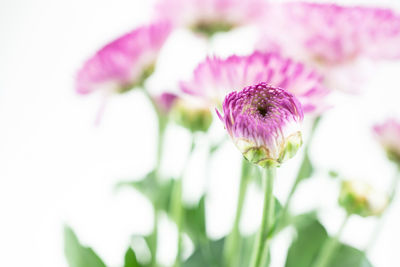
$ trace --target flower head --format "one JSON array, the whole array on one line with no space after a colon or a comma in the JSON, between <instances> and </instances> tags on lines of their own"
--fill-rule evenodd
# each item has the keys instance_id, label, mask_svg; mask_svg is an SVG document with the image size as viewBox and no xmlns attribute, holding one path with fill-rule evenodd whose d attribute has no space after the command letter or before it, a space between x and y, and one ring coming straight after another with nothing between
<instances>
[{"instance_id":1,"label":"flower head","mask_svg":"<svg viewBox=\"0 0 400 267\"><path fill-rule=\"evenodd\" d=\"M270 6L270 16L265 16L264 46L273 43L285 50L300 50L316 60L323 61L329 64L333 64L351 60L359 56L381 59L400 59L400 15L389 9L356 6L354 7L331 4L310 3L304 2L290 2ZM290 34L283 36L282 34L276 35L275 31L290 30Z\"/></svg>"},{"instance_id":2,"label":"flower head","mask_svg":"<svg viewBox=\"0 0 400 267\"><path fill-rule=\"evenodd\" d=\"M134 30L111 42L97 52L93 57L86 61L82 68L78 72L76 80L76 89L78 93L85 94L101 89L122 92L130 89L135 86L141 85L148 76L152 73L159 51L166 40L170 32L170 25L166 22L158 22L150 25L141 27Z\"/></svg>"},{"instance_id":3,"label":"flower head","mask_svg":"<svg viewBox=\"0 0 400 267\"><path fill-rule=\"evenodd\" d=\"M255 20L263 14L263 9L265 5L263 0L185 0L160 0L159 4L156 7L156 14L158 18L167 19L174 22L176 26L183 26L191 29L195 32L201 33L207 36L210 36L217 32L228 31L233 28Z\"/></svg>"},{"instance_id":4,"label":"flower head","mask_svg":"<svg viewBox=\"0 0 400 267\"><path fill-rule=\"evenodd\" d=\"M372 216L378 216L383 213L389 202L389 199L387 195L374 189L372 186L362 181L356 180L349 180L347 181L343 181L339 198L339 204L346 209L348 214L355 214L359 215L363 217Z\"/></svg>"},{"instance_id":5,"label":"flower head","mask_svg":"<svg viewBox=\"0 0 400 267\"><path fill-rule=\"evenodd\" d=\"M400 122L393 119L389 119L383 123L384 124L376 125L372 128L377 139L382 146L386 151L389 158L395 162L400 166Z\"/></svg>"},{"instance_id":6,"label":"flower head","mask_svg":"<svg viewBox=\"0 0 400 267\"><path fill-rule=\"evenodd\" d=\"M181 89L185 92L205 99L219 106L220 106L226 94L233 91L242 89L247 86L262 82L265 82L274 86L284 88L296 96L302 104L305 113L320 113L329 106L324 102L325 97L329 94L329 90L322 85L323 77L313 70L308 68L301 63L292 60L281 56L277 53L267 53L256 52L247 56L232 56L225 59L221 59L217 57L208 58L197 67L194 72L194 76L190 82L180 82Z\"/></svg>"},{"instance_id":7,"label":"flower head","mask_svg":"<svg viewBox=\"0 0 400 267\"><path fill-rule=\"evenodd\" d=\"M238 92L232 92L227 95L223 103L223 116L218 113L220 118L232 139L237 147L250 162L263 166L279 165L287 159L293 157L302 143L302 139L300 129L300 124L303 118L303 113L301 105L292 94L283 89L271 86L265 83L260 83L256 85L249 86Z\"/></svg>"},{"instance_id":8,"label":"flower head","mask_svg":"<svg viewBox=\"0 0 400 267\"><path fill-rule=\"evenodd\" d=\"M360 7L342 6L334 4L309 3L305 2L289 2L281 4L270 4L268 16L265 16L261 24L262 32L261 38L256 48L262 51L277 51L281 53L312 64L327 77L327 81L329 85L347 92L359 92L360 82L366 79L370 69L366 67L364 59L400 59L400 15L389 9L366 7ZM282 34L282 32L290 32L290 34Z\"/></svg>"},{"instance_id":9,"label":"flower head","mask_svg":"<svg viewBox=\"0 0 400 267\"><path fill-rule=\"evenodd\" d=\"M163 93L153 98L158 108L158 110L164 114L168 114L171 110L174 104L178 99L178 97L176 94L168 92L163 92Z\"/></svg>"}]
</instances>

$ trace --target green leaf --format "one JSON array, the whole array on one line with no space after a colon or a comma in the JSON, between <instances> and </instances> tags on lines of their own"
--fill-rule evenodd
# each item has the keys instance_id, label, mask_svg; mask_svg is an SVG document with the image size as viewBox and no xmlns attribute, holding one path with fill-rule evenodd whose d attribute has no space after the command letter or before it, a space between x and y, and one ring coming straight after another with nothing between
<instances>
[{"instance_id":1,"label":"green leaf","mask_svg":"<svg viewBox=\"0 0 400 267\"><path fill-rule=\"evenodd\" d=\"M70 267L106 267L102 260L96 254L91 248L85 247L80 244L77 237L71 228L66 226L64 229L64 249L66 258L68 263Z\"/></svg>"},{"instance_id":2,"label":"green leaf","mask_svg":"<svg viewBox=\"0 0 400 267\"><path fill-rule=\"evenodd\" d=\"M331 260L329 264L329 267L372 267L372 265L367 258L364 252L361 251L353 247L344 244L340 244Z\"/></svg>"},{"instance_id":3,"label":"green leaf","mask_svg":"<svg viewBox=\"0 0 400 267\"><path fill-rule=\"evenodd\" d=\"M292 243L288 251L285 267L310 267L318 254L318 253L328 236L325 229L316 219L310 222L299 226L297 233L297 237Z\"/></svg>"},{"instance_id":4,"label":"green leaf","mask_svg":"<svg viewBox=\"0 0 400 267\"><path fill-rule=\"evenodd\" d=\"M278 223L277 229L275 230L274 235L278 233L285 228L291 225L297 229L301 228L311 223L317 219L317 212L315 211L311 211L293 216L288 215L283 217L282 217Z\"/></svg>"},{"instance_id":5,"label":"green leaf","mask_svg":"<svg viewBox=\"0 0 400 267\"><path fill-rule=\"evenodd\" d=\"M154 207L158 210L162 210L168 212L170 207L171 197L174 186L175 181L173 179L160 181L158 180L154 171L151 171L142 179L138 181L121 182L117 184L117 188L126 186L133 187L147 197L152 203Z\"/></svg>"},{"instance_id":6,"label":"green leaf","mask_svg":"<svg viewBox=\"0 0 400 267\"><path fill-rule=\"evenodd\" d=\"M223 253L224 239L213 241L209 241L205 243L200 247L197 248L193 253L182 265L182 267L219 267L223 266Z\"/></svg>"},{"instance_id":7,"label":"green leaf","mask_svg":"<svg viewBox=\"0 0 400 267\"><path fill-rule=\"evenodd\" d=\"M240 267L245 266L249 266L249 264L253 255L253 249L257 234L252 234L254 235L246 236L242 237L242 239L240 245L240 255L239 262L236 266ZM265 266L266 267L270 265L270 261L271 259L270 254L270 250L268 256Z\"/></svg>"},{"instance_id":8,"label":"green leaf","mask_svg":"<svg viewBox=\"0 0 400 267\"><path fill-rule=\"evenodd\" d=\"M129 247L125 254L124 261L124 267L140 267L142 266L138 263L135 252L130 248Z\"/></svg>"},{"instance_id":9,"label":"green leaf","mask_svg":"<svg viewBox=\"0 0 400 267\"><path fill-rule=\"evenodd\" d=\"M202 242L202 240L207 240L206 227L205 202L205 196L202 196L197 205L192 207L184 207L184 228L187 233L192 239L196 243Z\"/></svg>"},{"instance_id":10,"label":"green leaf","mask_svg":"<svg viewBox=\"0 0 400 267\"><path fill-rule=\"evenodd\" d=\"M326 230L316 219L310 220L311 219L310 215L302 214L303 218L301 218L296 226L298 235L296 239L292 243L289 249L286 261L285 267L308 267L312 265L318 255L318 254L328 238ZM364 252L350 246L340 243L339 243L329 263L328 267L372 267Z\"/></svg>"},{"instance_id":11,"label":"green leaf","mask_svg":"<svg viewBox=\"0 0 400 267\"><path fill-rule=\"evenodd\" d=\"M308 154L308 150L306 148L304 156L299 172L297 176L297 181L299 182L312 176L314 169L311 161Z\"/></svg>"}]
</instances>

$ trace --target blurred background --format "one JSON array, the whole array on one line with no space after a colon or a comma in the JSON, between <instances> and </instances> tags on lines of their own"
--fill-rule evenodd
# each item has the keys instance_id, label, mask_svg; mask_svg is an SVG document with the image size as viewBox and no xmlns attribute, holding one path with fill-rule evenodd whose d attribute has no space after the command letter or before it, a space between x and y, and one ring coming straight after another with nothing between
<instances>
[{"instance_id":1,"label":"blurred background","mask_svg":"<svg viewBox=\"0 0 400 267\"><path fill-rule=\"evenodd\" d=\"M49 0L0 0L0 262L0 266L64 267L62 231L64 223L72 226L84 244L89 244L111 267L120 265L131 234L147 234L152 230L152 205L140 194L131 189L115 190L115 184L122 180L138 179L152 169L154 163L156 122L151 106L140 92L134 90L124 95L117 95L108 102L100 126L95 126L94 122L101 100L100 96L82 97L74 92L74 76L84 61L104 44L150 19L154 0L80 0L61 1ZM311 149L311 157L317 168L315 177L301 184L293 202L293 210L298 212L324 206L321 218L329 231L336 231L345 213L337 206L338 182L327 177L328 170L339 170L344 177L367 180L383 190L387 189L395 171L394 166L387 161L383 151L374 140L370 129L373 124L389 116L400 116L400 63L382 63L378 65L361 95L351 95L335 92L332 97L334 107L324 116ZM187 203L196 202L207 186L210 190L207 209L209 236L217 238L228 233L233 219L237 196L241 155L229 141L212 158L211 180L207 183L203 180L207 145L200 146L189 165L184 184L184 198ZM156 73L150 78L148 87L151 91L176 90L176 81L190 77L193 68L208 54L229 55L233 53L244 54L252 51L256 37L252 28L240 28L228 33L217 34L208 45L185 30L175 31L163 49ZM382 233L370 256L373 265L379 267L400 266L399 242L400 234L400 199L396 198L388 213ZM189 133L177 126L168 127L165 161L163 168L166 174L177 175L184 161L190 141ZM375 222L375 218L367 219L354 216L343 234L343 241L363 249ZM254 193L246 200L242 228L243 232L254 232L258 225L262 201L262 197L257 188L250 188ZM279 169L275 194L280 199L285 199L300 162L300 155ZM290 229L283 232L273 244L273 267L284 266L284 247L290 235ZM347 0L335 2L391 7L400 12L400 0L377 0L351 1ZM172 223L163 217L160 243L175 242L176 231ZM175 250L170 246L161 246L160 262L173 263ZM217 139L224 134L222 124L215 119L212 128ZM205 144L210 141L205 137L199 141ZM308 129L306 120L305 135Z\"/></svg>"}]
</instances>

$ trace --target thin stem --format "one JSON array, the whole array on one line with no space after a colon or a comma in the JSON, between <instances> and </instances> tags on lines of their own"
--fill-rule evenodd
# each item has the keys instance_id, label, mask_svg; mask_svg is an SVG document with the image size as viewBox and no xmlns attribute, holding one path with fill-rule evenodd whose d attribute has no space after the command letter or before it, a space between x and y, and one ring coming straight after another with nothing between
<instances>
[{"instance_id":1,"label":"thin stem","mask_svg":"<svg viewBox=\"0 0 400 267\"><path fill-rule=\"evenodd\" d=\"M400 172L400 165L399 168L397 170L396 174L393 178L391 186L391 192L389 196L389 202L390 204L393 200L396 194L399 181L400 177L399 178Z\"/></svg>"},{"instance_id":2,"label":"thin stem","mask_svg":"<svg viewBox=\"0 0 400 267\"><path fill-rule=\"evenodd\" d=\"M291 188L288 196L284 206L283 207L280 213L279 219L282 223L282 218L286 217L292 200L293 196L297 189L299 184L304 178L302 174L302 173L304 169L308 163L309 158L308 154L309 152L309 148L311 144L317 128L321 119L321 116L319 116L314 119L311 130L309 138L307 140L305 145L303 159L297 174L296 179Z\"/></svg>"},{"instance_id":3,"label":"thin stem","mask_svg":"<svg viewBox=\"0 0 400 267\"><path fill-rule=\"evenodd\" d=\"M146 89L142 86L142 91L147 98L151 103L157 118L158 125L157 148L156 155L156 159L154 171L156 181L159 182L160 178L160 169L162 162L163 147L164 143L165 131L167 123L167 119L161 114L154 100ZM159 216L158 212L157 207L154 207L154 214L153 231L150 237L151 241L149 245L153 253L151 255L151 266L156 266L157 262L157 251L158 229Z\"/></svg>"},{"instance_id":4,"label":"thin stem","mask_svg":"<svg viewBox=\"0 0 400 267\"><path fill-rule=\"evenodd\" d=\"M320 253L313 266L316 267L324 267L328 266L329 263L337 248L339 239L351 215L347 214L340 227L336 235L332 238L328 238L325 242Z\"/></svg>"},{"instance_id":5,"label":"thin stem","mask_svg":"<svg viewBox=\"0 0 400 267\"><path fill-rule=\"evenodd\" d=\"M195 146L195 137L193 133L192 135L191 146L187 156L185 164L184 164L179 178L176 182L176 187L173 193L173 200L174 198L173 207L173 211L175 211L176 220L178 231L178 238L177 253L174 265L174 267L179 267L181 263L182 255L183 232L184 213L183 209L182 190L182 186L183 178L189 162L193 153Z\"/></svg>"},{"instance_id":6,"label":"thin stem","mask_svg":"<svg viewBox=\"0 0 400 267\"><path fill-rule=\"evenodd\" d=\"M365 253L368 253L373 247L383 227L385 220L386 216L386 212L378 218L378 222L375 226L368 244L364 250ZM398 185L400 179L399 174L400 176L400 166L397 171L395 176L393 178L391 185L391 191L389 197L389 205L391 204L396 194Z\"/></svg>"},{"instance_id":7,"label":"thin stem","mask_svg":"<svg viewBox=\"0 0 400 267\"><path fill-rule=\"evenodd\" d=\"M226 266L232 267L237 265L239 253L238 252L240 245L240 232L239 227L245 198L249 180L249 172L252 165L245 159L243 157L242 164L242 168L240 181L238 201L237 202L237 207L233 227L231 232L226 241L226 245L224 247L224 254L225 258Z\"/></svg>"},{"instance_id":8,"label":"thin stem","mask_svg":"<svg viewBox=\"0 0 400 267\"><path fill-rule=\"evenodd\" d=\"M275 167L264 168L266 169L263 172L263 181L265 184L264 200L264 204L261 224L260 227L255 245L251 262L251 267L261 267L264 252L268 249L268 244L267 239L269 230L272 225L272 221L274 209L273 184L276 171Z\"/></svg>"}]
</instances>

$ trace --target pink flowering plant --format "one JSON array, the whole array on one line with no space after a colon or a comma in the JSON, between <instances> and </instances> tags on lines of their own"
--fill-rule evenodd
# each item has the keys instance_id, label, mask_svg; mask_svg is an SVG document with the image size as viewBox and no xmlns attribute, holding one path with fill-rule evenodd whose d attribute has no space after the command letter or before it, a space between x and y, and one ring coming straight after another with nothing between
<instances>
[{"instance_id":1,"label":"pink flowering plant","mask_svg":"<svg viewBox=\"0 0 400 267\"><path fill-rule=\"evenodd\" d=\"M210 37L216 33L221 32L226 32L234 28L254 23L263 16L264 12L263 11L266 6L263 0L249 0L245 1L237 0L160 0L156 7L156 17L166 19L172 22L177 27L185 27L190 29L194 32Z\"/></svg>"},{"instance_id":2,"label":"pink flowering plant","mask_svg":"<svg viewBox=\"0 0 400 267\"><path fill-rule=\"evenodd\" d=\"M128 244L121 267L156 267L160 266L189 267L273 267L276 251L272 249L277 236L286 228L291 235L286 247L284 267L373 267L369 257L380 223L371 233L371 242L364 247L354 247L341 240L341 235L348 221L354 216L371 217L382 220L395 195L398 179L397 173L389 190L380 190L363 181L344 178L338 173L331 173L341 191L337 196L337 206L342 208L345 217L336 234L331 234L319 219L319 209L296 213L291 210L292 198L297 192L300 183L313 177L315 168L310 150L313 138L322 117L332 109L339 108L332 105L330 99L336 72L346 70L346 66L364 58L371 61L400 59L400 15L389 9L295 2L285 3L270 3L260 0L159 0L154 7L154 20L129 32L106 45L89 58L77 72L75 90L80 94L100 93L111 99L115 93L125 93L133 89L145 96L157 119L157 131L155 164L147 174L132 181L116 181L116 188L132 188L145 196L153 206L153 227L150 233L141 235ZM210 140L204 168L209 169L214 153L230 141L237 149L236 156L242 161L238 194L231 228L217 240L208 233L207 226L211 216L207 211L209 193L206 189L195 204L187 204L183 198L186 183L185 174L194 153L204 145L204 138ZM237 27L251 25L261 29L254 50L247 54L239 53L224 57L212 53L206 54L189 76L175 81L175 88L152 88L148 80L153 75L164 46L173 31L180 27L186 27L194 32L210 38L218 32L228 32ZM191 139L183 166L177 176L169 179L162 168L167 129L179 126ZM82 245L72 228L65 226L65 254L69 267L102 267L109 266L91 249ZM373 127L373 133L390 160L400 166L400 123L394 118ZM263 195L262 209L252 208L260 215L258 231L243 233L240 228L250 184L254 184ZM176 237L167 245L176 247L173 263L166 263L160 260L160 220L166 216L176 227ZM285 180L276 169L292 168L296 158L300 163L286 198L276 197L275 181ZM356 76L346 76L350 83L358 84ZM222 141L214 142L216 132L222 133ZM210 178L205 170L205 184Z\"/></svg>"},{"instance_id":3,"label":"pink flowering plant","mask_svg":"<svg viewBox=\"0 0 400 267\"><path fill-rule=\"evenodd\" d=\"M281 4L271 3L269 11L269 16L265 16L260 26L262 33L256 48L262 51L274 50L286 55L308 62L325 74L327 83L331 88L354 93L360 91L360 87L369 75L368 68L364 67L366 62L375 62L381 60L398 60L400 55L400 14L389 9L359 6L343 6L331 3L290 2ZM291 34L279 34L283 30L291 31Z\"/></svg>"}]
</instances>

